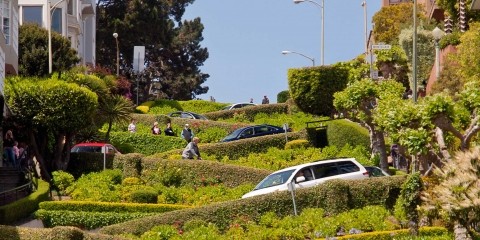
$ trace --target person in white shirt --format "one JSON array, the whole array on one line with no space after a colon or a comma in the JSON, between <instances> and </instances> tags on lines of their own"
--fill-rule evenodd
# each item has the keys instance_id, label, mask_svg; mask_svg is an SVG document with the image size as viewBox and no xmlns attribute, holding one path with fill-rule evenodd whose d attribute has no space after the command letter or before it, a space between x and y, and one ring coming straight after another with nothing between
<instances>
[{"instance_id":1,"label":"person in white shirt","mask_svg":"<svg viewBox=\"0 0 480 240\"><path fill-rule=\"evenodd\" d=\"M128 126L128 131L134 133L136 132L136 124L135 126L136 121L133 119L132 119L130 124Z\"/></svg>"},{"instance_id":2,"label":"person in white shirt","mask_svg":"<svg viewBox=\"0 0 480 240\"><path fill-rule=\"evenodd\" d=\"M202 160L202 158L201 158L198 146L199 139L198 137L194 137L191 142L189 142L184 150L183 149L182 155L182 159L193 159L195 158L199 160Z\"/></svg>"}]
</instances>

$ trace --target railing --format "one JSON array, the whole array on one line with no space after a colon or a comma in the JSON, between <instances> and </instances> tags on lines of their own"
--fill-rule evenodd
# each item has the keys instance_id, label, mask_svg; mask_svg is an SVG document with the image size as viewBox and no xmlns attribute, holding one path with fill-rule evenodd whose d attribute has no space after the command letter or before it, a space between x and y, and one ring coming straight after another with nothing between
<instances>
[{"instance_id":1,"label":"railing","mask_svg":"<svg viewBox=\"0 0 480 240\"><path fill-rule=\"evenodd\" d=\"M24 197L31 193L32 190L34 185L32 181L30 180L29 182L21 186L2 192L0 192L0 206L8 204Z\"/></svg>"}]
</instances>

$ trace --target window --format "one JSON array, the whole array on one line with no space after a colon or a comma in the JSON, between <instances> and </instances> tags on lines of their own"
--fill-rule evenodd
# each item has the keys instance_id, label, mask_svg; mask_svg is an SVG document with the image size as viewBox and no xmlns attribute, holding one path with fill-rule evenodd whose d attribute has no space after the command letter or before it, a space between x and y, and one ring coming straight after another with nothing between
<instances>
[{"instance_id":1,"label":"window","mask_svg":"<svg viewBox=\"0 0 480 240\"><path fill-rule=\"evenodd\" d=\"M254 129L251 128L247 129L241 133L240 137L242 138L251 137L249 136L253 135L253 130Z\"/></svg>"},{"instance_id":2,"label":"window","mask_svg":"<svg viewBox=\"0 0 480 240\"><path fill-rule=\"evenodd\" d=\"M10 0L3 0L2 2L1 0L1 5L2 23L2 27L4 35L6 39L6 44L9 44L10 42Z\"/></svg>"},{"instance_id":3,"label":"window","mask_svg":"<svg viewBox=\"0 0 480 240\"><path fill-rule=\"evenodd\" d=\"M339 162L338 165L340 172L340 174L342 174L354 172L360 171L360 168L355 164L349 161L345 161L343 162Z\"/></svg>"},{"instance_id":4,"label":"window","mask_svg":"<svg viewBox=\"0 0 480 240\"><path fill-rule=\"evenodd\" d=\"M336 175L338 175L338 170L336 164L337 163L327 163L323 164L320 164L313 167L314 174L316 179L321 178L328 177Z\"/></svg>"},{"instance_id":5,"label":"window","mask_svg":"<svg viewBox=\"0 0 480 240\"><path fill-rule=\"evenodd\" d=\"M62 9L60 8L55 8L52 14L52 16L51 29L61 34L62 32Z\"/></svg>"},{"instance_id":6,"label":"window","mask_svg":"<svg viewBox=\"0 0 480 240\"><path fill-rule=\"evenodd\" d=\"M68 3L67 8L67 12L69 15L73 15L73 3L74 5L73 1L74 2L73 0L69 0Z\"/></svg>"},{"instance_id":7,"label":"window","mask_svg":"<svg viewBox=\"0 0 480 240\"><path fill-rule=\"evenodd\" d=\"M29 22L39 24L37 25L42 26L42 6L24 6L22 7L23 11L23 23Z\"/></svg>"}]
</instances>

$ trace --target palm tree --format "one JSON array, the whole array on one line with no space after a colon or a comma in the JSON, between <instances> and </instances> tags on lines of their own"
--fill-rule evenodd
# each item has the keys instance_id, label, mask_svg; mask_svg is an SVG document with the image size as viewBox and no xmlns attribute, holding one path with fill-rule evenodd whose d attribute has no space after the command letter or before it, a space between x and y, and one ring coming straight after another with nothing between
<instances>
[{"instance_id":1,"label":"palm tree","mask_svg":"<svg viewBox=\"0 0 480 240\"><path fill-rule=\"evenodd\" d=\"M130 117L130 115L133 111L133 105L131 101L124 97L120 95L108 95L99 99L99 103L98 116L103 120L108 123L108 129L105 137L105 141L109 142L109 136L111 129L113 123L120 123L128 121Z\"/></svg>"},{"instance_id":2,"label":"palm tree","mask_svg":"<svg viewBox=\"0 0 480 240\"><path fill-rule=\"evenodd\" d=\"M480 201L478 196L480 196L480 148L477 147L470 151L457 153L453 161L446 162L442 169L438 168L433 171L439 180L439 184L434 186L431 190L428 190L421 195L424 202L423 209L435 213L439 213L454 223L454 229L455 239L471 239L471 233L475 231L471 228L471 224L479 221L477 213L480 211Z\"/></svg>"}]
</instances>

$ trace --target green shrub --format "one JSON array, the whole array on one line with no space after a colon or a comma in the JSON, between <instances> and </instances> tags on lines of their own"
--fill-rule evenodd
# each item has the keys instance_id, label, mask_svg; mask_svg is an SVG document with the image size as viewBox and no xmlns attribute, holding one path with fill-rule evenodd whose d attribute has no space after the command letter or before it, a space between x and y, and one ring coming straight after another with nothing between
<instances>
[{"instance_id":1,"label":"green shrub","mask_svg":"<svg viewBox=\"0 0 480 240\"><path fill-rule=\"evenodd\" d=\"M127 143L118 143L120 144L116 145L115 146L119 152L123 154L134 153L135 149L133 146Z\"/></svg>"},{"instance_id":2,"label":"green shrub","mask_svg":"<svg viewBox=\"0 0 480 240\"><path fill-rule=\"evenodd\" d=\"M314 67L288 70L288 76L289 92L291 97L295 102L297 106L305 112L317 115L330 116L334 109L333 102L333 93L343 90L347 86L349 74L348 70L339 67L331 66L317 66L319 67Z\"/></svg>"},{"instance_id":3,"label":"green shrub","mask_svg":"<svg viewBox=\"0 0 480 240\"><path fill-rule=\"evenodd\" d=\"M244 115L244 118L251 122L255 117L256 114L261 113L269 114L280 113L288 113L288 105L283 103L279 104L266 104L249 107L245 108L241 108L232 110L222 110L214 112L205 113L204 115L209 119L215 121L223 119L227 119L234 118L235 115L242 114Z\"/></svg>"},{"instance_id":4,"label":"green shrub","mask_svg":"<svg viewBox=\"0 0 480 240\"><path fill-rule=\"evenodd\" d=\"M74 176L72 174L62 171L56 171L52 172L53 181L57 188L60 192L60 194L65 195L66 193L66 189L72 185L75 180Z\"/></svg>"},{"instance_id":5,"label":"green shrub","mask_svg":"<svg viewBox=\"0 0 480 240\"><path fill-rule=\"evenodd\" d=\"M143 154L134 153L132 154L124 154L116 155L113 161L113 168L118 169L120 169L123 173L123 178L132 177L139 177L141 174L142 168L142 164Z\"/></svg>"},{"instance_id":6,"label":"green shrub","mask_svg":"<svg viewBox=\"0 0 480 240\"><path fill-rule=\"evenodd\" d=\"M100 201L111 202L120 201L121 197L119 193L115 190L120 186L122 179L122 172L117 169L115 170L106 170L102 172L98 173L90 173L82 176L71 186L67 188L67 192L71 196L73 200Z\"/></svg>"},{"instance_id":7,"label":"green shrub","mask_svg":"<svg viewBox=\"0 0 480 240\"><path fill-rule=\"evenodd\" d=\"M193 219L186 222L185 223L182 228L185 231L191 231L196 229L200 227L204 227L208 226L208 222L205 221L200 219Z\"/></svg>"},{"instance_id":8,"label":"green shrub","mask_svg":"<svg viewBox=\"0 0 480 240\"><path fill-rule=\"evenodd\" d=\"M158 225L160 226L156 226L149 231L143 234L140 239L143 240L169 240L180 236L177 229L173 226L169 225Z\"/></svg>"},{"instance_id":9,"label":"green shrub","mask_svg":"<svg viewBox=\"0 0 480 240\"><path fill-rule=\"evenodd\" d=\"M82 231L75 227L65 227L43 228L32 228L9 226L0 226L0 239L4 240L17 239L27 240L48 239L48 240L52 239L79 240L85 239L108 240L125 240L129 239L119 236L113 236L101 234L86 232Z\"/></svg>"},{"instance_id":10,"label":"green shrub","mask_svg":"<svg viewBox=\"0 0 480 240\"><path fill-rule=\"evenodd\" d=\"M120 145L126 143L134 147L136 153L140 153L146 155L151 155L157 153L164 152L169 150L182 148L185 147L185 140L180 138L161 135L160 136L149 133L145 133L143 134L138 132L133 134L128 132L112 132L110 136L111 142L115 145Z\"/></svg>"},{"instance_id":11,"label":"green shrub","mask_svg":"<svg viewBox=\"0 0 480 240\"><path fill-rule=\"evenodd\" d=\"M138 106L135 108L136 112L137 112L145 114L149 112L150 110L151 109L147 106Z\"/></svg>"},{"instance_id":12,"label":"green shrub","mask_svg":"<svg viewBox=\"0 0 480 240\"><path fill-rule=\"evenodd\" d=\"M231 201L184 210L148 217L113 226L104 227L100 232L110 234L131 233L136 235L140 235L156 225L175 223L182 224L191 219L199 219L216 225L221 230L227 229L233 222L239 214L245 216L254 221L258 221L263 214L267 212L273 212L280 217L292 214L293 213L291 196L289 192L285 191L250 198ZM315 187L297 190L296 195L297 208L301 211L307 208L320 208L325 209L326 214L337 214L343 211L354 208L361 208L370 205L378 205L385 206L389 201L388 197L394 199L397 197L392 194L395 190L399 192L401 185L406 178L397 176L386 178L371 178L363 180L348 181L344 180L338 180L330 181ZM373 185L378 189L382 188L384 192L388 192L391 194L378 194L378 191L371 191ZM350 204L358 197L369 201L362 201L363 205L357 204ZM373 195L367 198L361 195ZM358 184L362 186L354 187ZM358 190L353 191L355 187Z\"/></svg>"},{"instance_id":13,"label":"green shrub","mask_svg":"<svg viewBox=\"0 0 480 240\"><path fill-rule=\"evenodd\" d=\"M293 140L286 143L285 147L286 151L288 149L296 149L301 148L305 149L311 147L311 145L309 141L304 139L299 139L297 140Z\"/></svg>"},{"instance_id":14,"label":"green shrub","mask_svg":"<svg viewBox=\"0 0 480 240\"><path fill-rule=\"evenodd\" d=\"M327 126L327 132L328 144L341 148L348 143L351 146L362 146L366 149L370 149L370 140L368 130L362 127L356 123L345 120L335 120L326 122Z\"/></svg>"},{"instance_id":15,"label":"green shrub","mask_svg":"<svg viewBox=\"0 0 480 240\"><path fill-rule=\"evenodd\" d=\"M396 239L413 240L417 239L422 240L446 240L453 239L451 235L448 232L448 230L442 227L424 227L420 229L420 236L416 237L411 236L408 229L395 230L391 231L382 231L370 232L352 235L347 235L340 237L335 238L337 239L351 239L374 240L389 240Z\"/></svg>"},{"instance_id":16,"label":"green shrub","mask_svg":"<svg viewBox=\"0 0 480 240\"><path fill-rule=\"evenodd\" d=\"M212 143L218 142L223 139L223 138L229 134L229 132L223 128L219 127L213 127L209 128L203 129L199 131L194 135L200 138L201 142Z\"/></svg>"},{"instance_id":17,"label":"green shrub","mask_svg":"<svg viewBox=\"0 0 480 240\"><path fill-rule=\"evenodd\" d=\"M37 187L36 191L26 197L6 205L0 206L0 224L9 224L14 222L20 219L28 217L32 213L37 210L39 203L49 200L49 184L41 179L37 179L34 181Z\"/></svg>"},{"instance_id":18,"label":"green shrub","mask_svg":"<svg viewBox=\"0 0 480 240\"><path fill-rule=\"evenodd\" d=\"M277 103L285 103L290 97L289 91L287 90L286 90L279 92L277 95Z\"/></svg>"},{"instance_id":19,"label":"green shrub","mask_svg":"<svg viewBox=\"0 0 480 240\"><path fill-rule=\"evenodd\" d=\"M118 203L106 202L82 201L44 201L39 204L39 208L48 211L70 211L93 212L108 212L127 213L127 212L160 213L182 209L190 208L190 206L183 205L161 204L128 203L124 203L116 202Z\"/></svg>"},{"instance_id":20,"label":"green shrub","mask_svg":"<svg viewBox=\"0 0 480 240\"><path fill-rule=\"evenodd\" d=\"M156 191L148 190L144 189L140 189L132 192L129 194L129 202L140 203L157 203L157 197L158 195Z\"/></svg>"}]
</instances>

